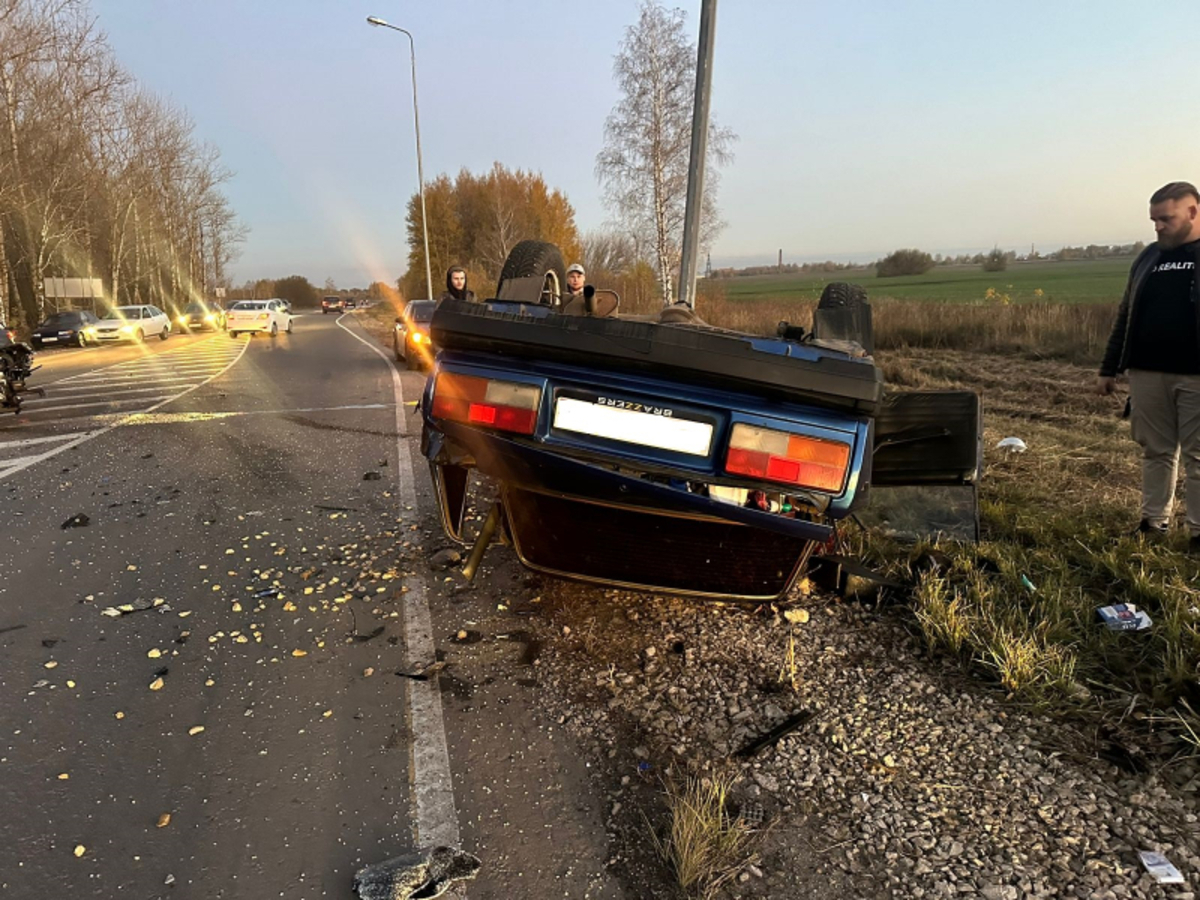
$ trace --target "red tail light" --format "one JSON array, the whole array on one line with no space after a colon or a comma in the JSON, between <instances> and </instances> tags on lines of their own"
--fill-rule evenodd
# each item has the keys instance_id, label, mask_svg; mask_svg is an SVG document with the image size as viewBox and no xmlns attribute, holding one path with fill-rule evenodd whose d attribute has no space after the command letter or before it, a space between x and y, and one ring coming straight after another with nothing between
<instances>
[{"instance_id":1,"label":"red tail light","mask_svg":"<svg viewBox=\"0 0 1200 900\"><path fill-rule=\"evenodd\" d=\"M434 417L524 434L533 434L536 429L541 390L536 386L443 372L438 375L435 385L432 411Z\"/></svg>"},{"instance_id":2,"label":"red tail light","mask_svg":"<svg viewBox=\"0 0 1200 900\"><path fill-rule=\"evenodd\" d=\"M844 483L849 463L851 446L846 443L751 426L740 423L733 426L725 467L728 473L834 493L840 492Z\"/></svg>"}]
</instances>

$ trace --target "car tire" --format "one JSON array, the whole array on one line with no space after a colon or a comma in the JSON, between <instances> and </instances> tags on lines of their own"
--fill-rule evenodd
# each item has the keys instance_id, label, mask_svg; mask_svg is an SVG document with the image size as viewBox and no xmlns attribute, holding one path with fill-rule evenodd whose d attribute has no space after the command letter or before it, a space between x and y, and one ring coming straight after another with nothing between
<instances>
[{"instance_id":1,"label":"car tire","mask_svg":"<svg viewBox=\"0 0 1200 900\"><path fill-rule=\"evenodd\" d=\"M411 371L418 368L420 364L418 360L415 364L412 356L405 356L405 365L406 369Z\"/></svg>"},{"instance_id":2,"label":"car tire","mask_svg":"<svg viewBox=\"0 0 1200 900\"><path fill-rule=\"evenodd\" d=\"M861 285L841 282L832 282L827 284L822 293L818 305L818 309L845 308L856 308L868 302L867 290Z\"/></svg>"},{"instance_id":3,"label":"car tire","mask_svg":"<svg viewBox=\"0 0 1200 900\"><path fill-rule=\"evenodd\" d=\"M291 318L289 318L286 328L286 333L290 335L293 333L293 322Z\"/></svg>"},{"instance_id":4,"label":"car tire","mask_svg":"<svg viewBox=\"0 0 1200 900\"><path fill-rule=\"evenodd\" d=\"M557 246L549 242L533 240L525 240L516 244L510 252L501 271L496 298L521 302L557 305L559 296L565 285L565 267L561 252ZM540 276L544 279L541 284L531 283L510 286L505 290L506 282Z\"/></svg>"},{"instance_id":5,"label":"car tire","mask_svg":"<svg viewBox=\"0 0 1200 900\"><path fill-rule=\"evenodd\" d=\"M397 362L406 360L403 354L401 351L400 344L395 334L393 334L393 350L395 359Z\"/></svg>"},{"instance_id":6,"label":"car tire","mask_svg":"<svg viewBox=\"0 0 1200 900\"><path fill-rule=\"evenodd\" d=\"M276 323L272 322L269 334L272 339L275 339L278 335L278 328Z\"/></svg>"},{"instance_id":7,"label":"car tire","mask_svg":"<svg viewBox=\"0 0 1200 900\"><path fill-rule=\"evenodd\" d=\"M77 337L77 347L83 348L87 346L87 339L85 335L81 332Z\"/></svg>"},{"instance_id":8,"label":"car tire","mask_svg":"<svg viewBox=\"0 0 1200 900\"><path fill-rule=\"evenodd\" d=\"M873 332L871 310L866 289L862 285L842 282L831 282L824 288L813 316L813 336L819 339L841 340L856 343L868 354L873 352Z\"/></svg>"},{"instance_id":9,"label":"car tire","mask_svg":"<svg viewBox=\"0 0 1200 900\"><path fill-rule=\"evenodd\" d=\"M135 332L134 337L135 341L139 343L144 342L145 338L144 331L139 327Z\"/></svg>"},{"instance_id":10,"label":"car tire","mask_svg":"<svg viewBox=\"0 0 1200 900\"><path fill-rule=\"evenodd\" d=\"M164 327L159 336L161 341L165 341L168 339L170 330L169 327Z\"/></svg>"},{"instance_id":11,"label":"car tire","mask_svg":"<svg viewBox=\"0 0 1200 900\"><path fill-rule=\"evenodd\" d=\"M232 339L236 339L237 335L238 337L238 332L230 330L228 333L231 338Z\"/></svg>"}]
</instances>

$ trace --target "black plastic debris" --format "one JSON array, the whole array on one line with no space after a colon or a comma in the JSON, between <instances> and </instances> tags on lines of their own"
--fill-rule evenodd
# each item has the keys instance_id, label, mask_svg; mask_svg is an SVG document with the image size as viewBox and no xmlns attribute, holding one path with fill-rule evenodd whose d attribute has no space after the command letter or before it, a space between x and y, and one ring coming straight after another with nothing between
<instances>
[{"instance_id":1,"label":"black plastic debris","mask_svg":"<svg viewBox=\"0 0 1200 900\"><path fill-rule=\"evenodd\" d=\"M811 710L804 710L789 717L766 733L755 739L733 754L739 758L750 758L756 755L762 750L773 745L811 719L814 714Z\"/></svg>"},{"instance_id":2,"label":"black plastic debris","mask_svg":"<svg viewBox=\"0 0 1200 900\"><path fill-rule=\"evenodd\" d=\"M434 553L429 560L429 567L436 570L442 570L447 569L461 562L462 557L460 552L451 548L447 548Z\"/></svg>"},{"instance_id":3,"label":"black plastic debris","mask_svg":"<svg viewBox=\"0 0 1200 900\"><path fill-rule=\"evenodd\" d=\"M455 882L474 880L482 864L478 858L456 848L439 846L428 850L411 853L360 869L354 876L353 887L361 900L415 900L441 896Z\"/></svg>"},{"instance_id":4,"label":"black plastic debris","mask_svg":"<svg viewBox=\"0 0 1200 900\"><path fill-rule=\"evenodd\" d=\"M381 480L382 476L378 471L368 471L363 475L362 480L365 481L376 481Z\"/></svg>"},{"instance_id":5,"label":"black plastic debris","mask_svg":"<svg viewBox=\"0 0 1200 900\"><path fill-rule=\"evenodd\" d=\"M82 513L77 513L63 522L61 528L64 530L77 527L84 527L90 525L90 517Z\"/></svg>"},{"instance_id":6,"label":"black plastic debris","mask_svg":"<svg viewBox=\"0 0 1200 900\"><path fill-rule=\"evenodd\" d=\"M369 641L383 634L385 630L385 626L381 625L366 634L354 634L353 639L358 642L364 642Z\"/></svg>"},{"instance_id":7,"label":"black plastic debris","mask_svg":"<svg viewBox=\"0 0 1200 900\"><path fill-rule=\"evenodd\" d=\"M407 672L399 670L395 671L395 675L417 681L427 681L432 676L436 675L444 670L448 664L443 660L437 660L419 671L413 672Z\"/></svg>"}]
</instances>

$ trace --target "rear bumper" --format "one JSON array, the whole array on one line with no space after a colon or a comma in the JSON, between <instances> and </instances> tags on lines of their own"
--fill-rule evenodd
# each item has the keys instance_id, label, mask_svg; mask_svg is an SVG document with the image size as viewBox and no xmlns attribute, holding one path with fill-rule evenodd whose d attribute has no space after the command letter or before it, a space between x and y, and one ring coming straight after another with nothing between
<instances>
[{"instance_id":1,"label":"rear bumper","mask_svg":"<svg viewBox=\"0 0 1200 900\"><path fill-rule=\"evenodd\" d=\"M435 427L425 426L421 448L433 465L444 524L449 535L457 538L461 511L452 508L451 491L445 490L440 467L473 466L501 482L506 523L519 557L527 567L550 574L616 587L716 598L774 599L788 592L814 544L826 542L833 533L829 525L722 502L689 490L686 484L630 474L543 449L503 435L443 421Z\"/></svg>"},{"instance_id":2,"label":"rear bumper","mask_svg":"<svg viewBox=\"0 0 1200 900\"><path fill-rule=\"evenodd\" d=\"M227 330L241 333L256 332L269 332L271 327L271 321L264 322L228 322Z\"/></svg>"}]
</instances>

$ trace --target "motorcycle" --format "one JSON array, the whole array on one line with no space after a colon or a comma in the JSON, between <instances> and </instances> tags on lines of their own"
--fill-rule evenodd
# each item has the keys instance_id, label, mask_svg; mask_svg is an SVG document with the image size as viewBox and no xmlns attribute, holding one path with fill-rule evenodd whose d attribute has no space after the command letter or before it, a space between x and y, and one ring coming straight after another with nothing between
<instances>
[{"instance_id":1,"label":"motorcycle","mask_svg":"<svg viewBox=\"0 0 1200 900\"><path fill-rule=\"evenodd\" d=\"M21 404L21 394L30 390L27 386L27 382L33 371L41 367L33 366L35 355L33 349L26 343L13 340L14 333L0 325L0 409L10 409L15 413L19 412ZM43 392L39 389L34 392L41 394Z\"/></svg>"}]
</instances>

